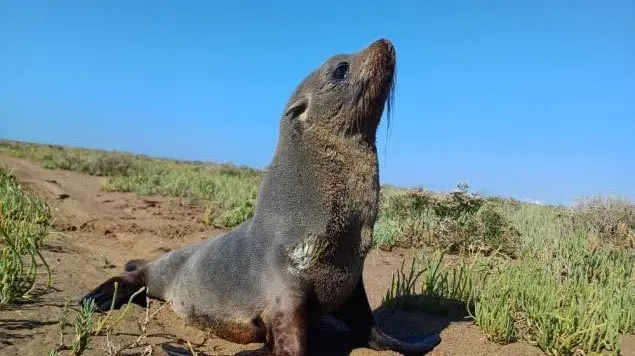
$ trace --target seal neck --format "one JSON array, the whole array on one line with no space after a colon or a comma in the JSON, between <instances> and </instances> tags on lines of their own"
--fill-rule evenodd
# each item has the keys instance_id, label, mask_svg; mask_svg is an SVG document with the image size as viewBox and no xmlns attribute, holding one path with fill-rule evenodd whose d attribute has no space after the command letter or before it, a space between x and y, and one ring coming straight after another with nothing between
<instances>
[{"instance_id":1,"label":"seal neck","mask_svg":"<svg viewBox=\"0 0 635 356\"><path fill-rule=\"evenodd\" d=\"M311 132L294 132L283 128L276 151L261 186L253 220L262 229L273 228L275 232L298 236L308 233L321 233L328 231L335 235L372 223L378 201L378 173L376 149L360 137L355 142L345 137L315 135ZM279 231L291 228L293 231Z\"/></svg>"}]
</instances>

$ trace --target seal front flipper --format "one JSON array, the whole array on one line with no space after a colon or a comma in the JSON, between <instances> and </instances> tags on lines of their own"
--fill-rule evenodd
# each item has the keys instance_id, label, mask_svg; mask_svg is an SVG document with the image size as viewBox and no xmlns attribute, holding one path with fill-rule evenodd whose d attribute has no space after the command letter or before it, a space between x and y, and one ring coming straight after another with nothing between
<instances>
[{"instance_id":1,"label":"seal front flipper","mask_svg":"<svg viewBox=\"0 0 635 356\"><path fill-rule=\"evenodd\" d=\"M134 295L146 285L144 285L142 273L138 269L131 272L125 272L121 275L113 277L104 282L84 296L80 302L80 304L86 300L94 300L97 309L103 312L111 309L111 304L115 309L119 309L122 305L127 304L130 299L133 295L132 303L145 307L147 306L146 301L146 290ZM116 296L115 293L115 283L117 283Z\"/></svg>"},{"instance_id":2,"label":"seal front flipper","mask_svg":"<svg viewBox=\"0 0 635 356\"><path fill-rule=\"evenodd\" d=\"M345 303L335 310L333 316L347 324L353 335L353 342L356 347L368 347L375 350L390 350L399 352L405 355L423 355L435 348L440 343L441 339L439 334L426 335L411 341L399 340L385 334L376 324L365 290L361 275L354 290Z\"/></svg>"}]
</instances>

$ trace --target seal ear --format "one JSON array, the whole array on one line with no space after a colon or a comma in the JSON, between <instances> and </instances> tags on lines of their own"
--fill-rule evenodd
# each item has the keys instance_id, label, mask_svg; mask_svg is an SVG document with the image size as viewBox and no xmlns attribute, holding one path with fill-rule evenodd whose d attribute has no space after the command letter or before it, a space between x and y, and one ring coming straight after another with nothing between
<instances>
[{"instance_id":1,"label":"seal ear","mask_svg":"<svg viewBox=\"0 0 635 356\"><path fill-rule=\"evenodd\" d=\"M308 108L309 103L309 99L305 97L302 97L295 100L290 104L285 112L284 116L289 118L293 120L297 120L306 121L306 112Z\"/></svg>"}]
</instances>

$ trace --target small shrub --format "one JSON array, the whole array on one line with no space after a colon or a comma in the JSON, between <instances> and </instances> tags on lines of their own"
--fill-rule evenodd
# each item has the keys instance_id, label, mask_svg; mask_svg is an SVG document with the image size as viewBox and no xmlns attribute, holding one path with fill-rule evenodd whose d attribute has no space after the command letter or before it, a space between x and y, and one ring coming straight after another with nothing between
<instances>
[{"instance_id":1,"label":"small shrub","mask_svg":"<svg viewBox=\"0 0 635 356\"><path fill-rule=\"evenodd\" d=\"M574 207L575 216L581 224L587 223L599 238L611 244L629 249L635 249L635 204L627 199L623 198L618 198L595 196L596 197L580 199Z\"/></svg>"},{"instance_id":2,"label":"small shrub","mask_svg":"<svg viewBox=\"0 0 635 356\"><path fill-rule=\"evenodd\" d=\"M481 252L490 253L496 250L514 256L518 247L518 234L505 217L495 209L493 204L483 198L461 190L442 195L419 189L412 189L401 193L390 192L381 196L381 206L378 222L375 228L376 242L383 247L399 246L432 247L443 249L452 252Z\"/></svg>"}]
</instances>

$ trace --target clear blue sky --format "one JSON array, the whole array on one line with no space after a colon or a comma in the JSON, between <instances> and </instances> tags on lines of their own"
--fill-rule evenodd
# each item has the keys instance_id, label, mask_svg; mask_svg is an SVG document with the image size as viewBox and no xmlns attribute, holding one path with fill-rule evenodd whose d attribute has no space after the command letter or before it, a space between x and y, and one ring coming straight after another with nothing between
<instances>
[{"instance_id":1,"label":"clear blue sky","mask_svg":"<svg viewBox=\"0 0 635 356\"><path fill-rule=\"evenodd\" d=\"M208 160L264 167L271 159L277 137L278 121L289 94L303 77L334 53L356 51L382 36L394 41L398 57L397 91L394 116L389 134L383 124L379 136L381 182L407 186L420 185L433 190L451 190L459 180L467 180L476 191L555 203L569 203L573 198L597 193L635 196L635 1L498 1L348 1L319 1L281 5L283 1L157 1L1 1L0 10L0 137L15 139L129 151L178 158Z\"/></svg>"}]
</instances>

